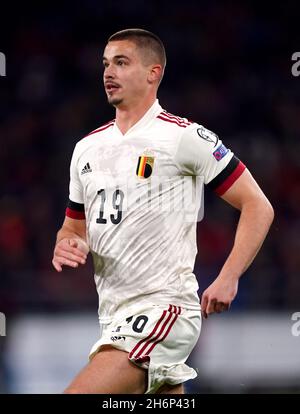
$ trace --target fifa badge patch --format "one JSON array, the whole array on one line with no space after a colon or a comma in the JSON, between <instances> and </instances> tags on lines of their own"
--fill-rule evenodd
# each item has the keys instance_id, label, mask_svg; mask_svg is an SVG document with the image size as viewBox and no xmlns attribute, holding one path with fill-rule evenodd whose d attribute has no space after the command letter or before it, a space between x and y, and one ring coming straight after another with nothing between
<instances>
[{"instance_id":1,"label":"fifa badge patch","mask_svg":"<svg viewBox=\"0 0 300 414\"><path fill-rule=\"evenodd\" d=\"M217 148L213 153L213 155L217 161L219 161L227 154L229 150L226 148L224 144L223 144Z\"/></svg>"},{"instance_id":2,"label":"fifa badge patch","mask_svg":"<svg viewBox=\"0 0 300 414\"><path fill-rule=\"evenodd\" d=\"M144 155L139 156L136 171L136 175L141 178L149 178L151 175L153 170L154 160L154 155L152 151L146 150L145 150L143 154Z\"/></svg>"}]
</instances>

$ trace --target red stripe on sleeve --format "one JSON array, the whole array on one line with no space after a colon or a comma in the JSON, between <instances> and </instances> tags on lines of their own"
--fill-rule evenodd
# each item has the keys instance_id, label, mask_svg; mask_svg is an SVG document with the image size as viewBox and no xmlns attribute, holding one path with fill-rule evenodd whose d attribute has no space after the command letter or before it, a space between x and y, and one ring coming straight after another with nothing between
<instances>
[{"instance_id":1,"label":"red stripe on sleeve","mask_svg":"<svg viewBox=\"0 0 300 414\"><path fill-rule=\"evenodd\" d=\"M225 180L220 186L215 189L215 192L220 196L224 194L233 184L240 176L245 169L247 167L242 163L244 162L239 161L239 163L235 169Z\"/></svg>"},{"instance_id":2,"label":"red stripe on sleeve","mask_svg":"<svg viewBox=\"0 0 300 414\"><path fill-rule=\"evenodd\" d=\"M66 213L65 213L67 217L69 217L73 219L81 220L85 219L85 213L83 212L76 211L67 207L66 209Z\"/></svg>"}]
</instances>

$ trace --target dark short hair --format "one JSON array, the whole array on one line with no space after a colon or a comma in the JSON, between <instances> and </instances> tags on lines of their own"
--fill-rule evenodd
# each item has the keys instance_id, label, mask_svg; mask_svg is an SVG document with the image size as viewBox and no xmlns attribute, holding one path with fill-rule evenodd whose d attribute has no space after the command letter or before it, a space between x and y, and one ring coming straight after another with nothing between
<instances>
[{"instance_id":1,"label":"dark short hair","mask_svg":"<svg viewBox=\"0 0 300 414\"><path fill-rule=\"evenodd\" d=\"M108 42L112 41L123 40L127 40L131 41L136 44L137 47L141 49L147 50L147 57L157 59L157 63L161 64L164 71L166 63L166 55L164 46L162 42L158 36L151 32L143 29L136 28L132 28L119 31L115 33L109 37Z\"/></svg>"}]
</instances>

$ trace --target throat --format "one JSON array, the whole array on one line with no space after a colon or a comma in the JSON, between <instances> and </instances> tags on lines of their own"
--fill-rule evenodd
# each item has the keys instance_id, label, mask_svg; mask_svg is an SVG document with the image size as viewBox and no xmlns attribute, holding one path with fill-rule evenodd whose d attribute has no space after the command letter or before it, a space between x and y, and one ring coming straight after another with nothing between
<instances>
[{"instance_id":1,"label":"throat","mask_svg":"<svg viewBox=\"0 0 300 414\"><path fill-rule=\"evenodd\" d=\"M136 122L117 122L116 120L116 125L117 123L118 128L122 134L123 135L125 135L131 128Z\"/></svg>"},{"instance_id":2,"label":"throat","mask_svg":"<svg viewBox=\"0 0 300 414\"><path fill-rule=\"evenodd\" d=\"M121 116L117 114L116 117L116 123L118 128L123 135L125 135L141 118L142 117L136 114L124 113Z\"/></svg>"},{"instance_id":3,"label":"throat","mask_svg":"<svg viewBox=\"0 0 300 414\"><path fill-rule=\"evenodd\" d=\"M153 104L155 100L151 99L151 101L147 102L143 102L143 103L130 108L126 107L126 108L119 106L116 110L116 123L118 128L124 136L137 122L141 120Z\"/></svg>"}]
</instances>

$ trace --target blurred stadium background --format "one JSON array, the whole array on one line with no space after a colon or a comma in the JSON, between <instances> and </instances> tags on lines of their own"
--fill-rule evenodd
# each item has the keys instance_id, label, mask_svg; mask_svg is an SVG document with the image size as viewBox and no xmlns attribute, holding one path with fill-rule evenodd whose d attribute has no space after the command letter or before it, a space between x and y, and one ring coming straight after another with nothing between
<instances>
[{"instance_id":1,"label":"blurred stadium background","mask_svg":"<svg viewBox=\"0 0 300 414\"><path fill-rule=\"evenodd\" d=\"M166 73L159 94L161 104L171 112L190 118L215 131L249 168L273 204L276 217L264 247L241 281L238 296L229 313L212 317L205 321L200 339L190 361L199 371L198 379L188 384L188 391L195 393L300 392L300 337L292 335L292 314L300 309L300 77L291 76L292 54L300 49L299 23L300 9L298 2L257 2L181 1L163 2L156 0L141 2L136 0L103 2L92 0L74 2L63 1L1 5L0 50L7 58L7 77L0 77L0 181L0 311L6 314L6 337L0 337L0 393L59 393L86 362L87 353L98 335L97 302L91 263L78 271L66 270L59 275L50 267L55 234L63 220L68 193L69 163L75 141L113 117L113 110L107 105L102 86L101 56L107 37L115 31L129 27L142 27L156 32L165 43L168 60ZM238 214L206 190L205 219L198 228L198 254L195 270L202 292L217 274L232 244Z\"/></svg>"}]
</instances>

